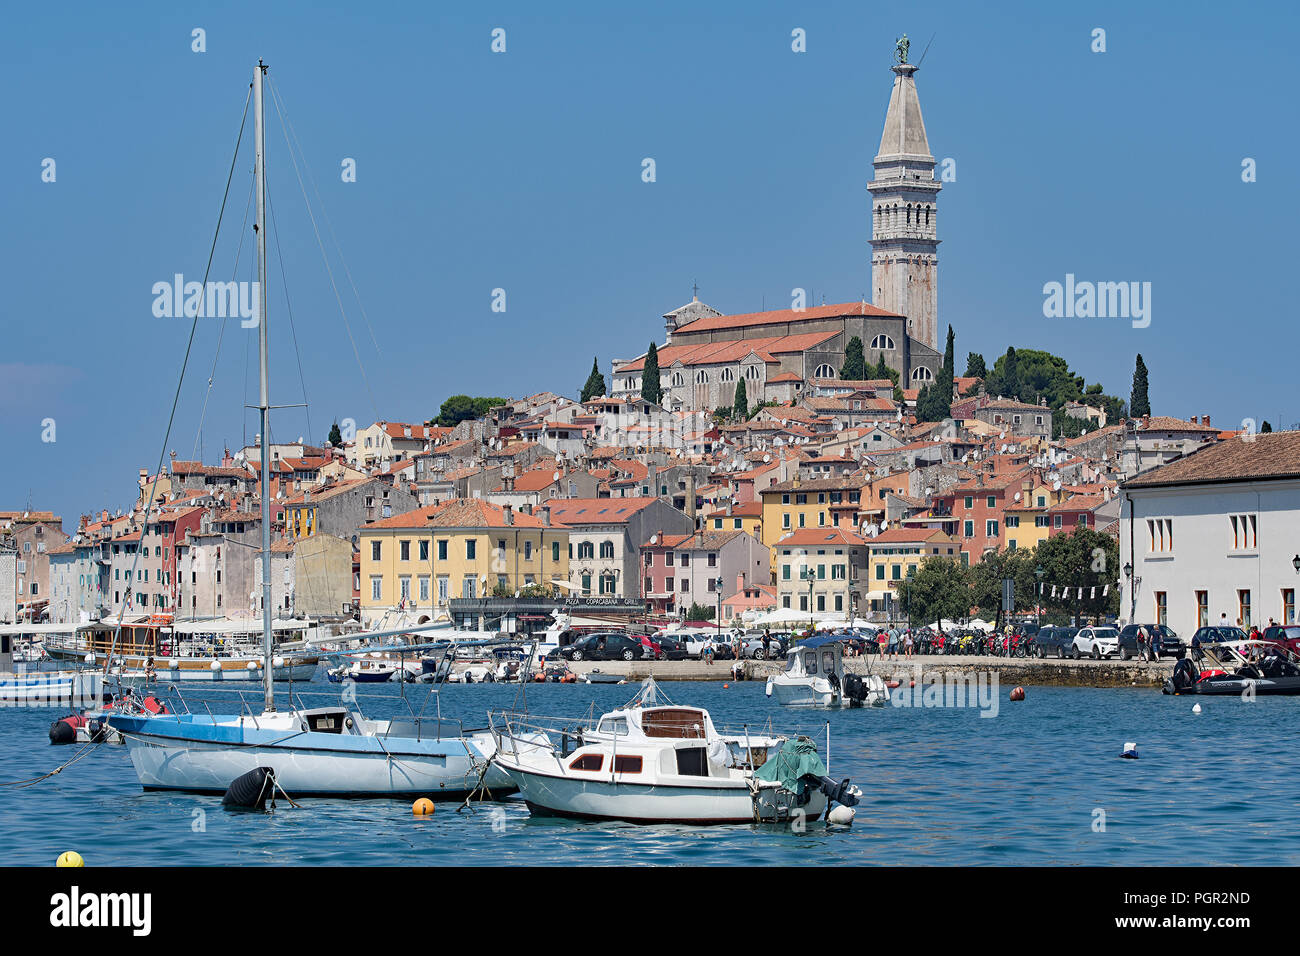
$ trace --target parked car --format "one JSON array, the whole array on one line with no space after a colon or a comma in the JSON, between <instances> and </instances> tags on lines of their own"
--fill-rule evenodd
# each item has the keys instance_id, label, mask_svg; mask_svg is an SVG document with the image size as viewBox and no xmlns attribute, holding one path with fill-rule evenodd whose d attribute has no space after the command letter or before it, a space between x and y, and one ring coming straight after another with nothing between
<instances>
[{"instance_id":1,"label":"parked car","mask_svg":"<svg viewBox=\"0 0 1300 956\"><path fill-rule=\"evenodd\" d=\"M1166 657L1183 658L1185 651L1177 634L1166 625L1144 624L1129 624L1119 631L1119 655L1121 660L1126 660L1139 654L1137 636L1140 628L1145 628L1149 639L1153 639L1155 643L1155 658Z\"/></svg>"},{"instance_id":2,"label":"parked car","mask_svg":"<svg viewBox=\"0 0 1300 956\"><path fill-rule=\"evenodd\" d=\"M1040 658L1052 657L1062 659L1071 655L1073 648L1073 641L1078 629L1070 626L1062 626L1046 625L1039 628L1034 636L1033 646L1035 655Z\"/></svg>"},{"instance_id":3,"label":"parked car","mask_svg":"<svg viewBox=\"0 0 1300 956\"><path fill-rule=\"evenodd\" d=\"M633 639L639 641L646 652L645 656L657 660L664 659L661 644L656 639L644 634L628 635Z\"/></svg>"},{"instance_id":4,"label":"parked car","mask_svg":"<svg viewBox=\"0 0 1300 956\"><path fill-rule=\"evenodd\" d=\"M1283 645L1293 652L1300 654L1300 625L1292 624L1290 625L1277 625L1266 627L1263 633L1263 639Z\"/></svg>"},{"instance_id":5,"label":"parked car","mask_svg":"<svg viewBox=\"0 0 1300 956\"><path fill-rule=\"evenodd\" d=\"M1243 640L1247 639L1246 633L1239 628L1228 626L1206 626L1197 629L1192 638L1202 644Z\"/></svg>"},{"instance_id":6,"label":"parked car","mask_svg":"<svg viewBox=\"0 0 1300 956\"><path fill-rule=\"evenodd\" d=\"M618 632L596 632L584 636L570 645L557 649L548 657L570 661L595 660L624 660L628 661L649 658L653 655L639 640Z\"/></svg>"},{"instance_id":7,"label":"parked car","mask_svg":"<svg viewBox=\"0 0 1300 956\"><path fill-rule=\"evenodd\" d=\"M787 634L770 634L770 641L762 632L746 634L742 641L742 657L753 659L779 659L784 657L788 649L789 639Z\"/></svg>"},{"instance_id":8,"label":"parked car","mask_svg":"<svg viewBox=\"0 0 1300 956\"><path fill-rule=\"evenodd\" d=\"M1118 654L1119 633L1114 627L1089 626L1081 629L1075 635L1072 642L1072 657L1077 660L1082 656L1090 656L1094 659L1102 659Z\"/></svg>"},{"instance_id":9,"label":"parked car","mask_svg":"<svg viewBox=\"0 0 1300 956\"><path fill-rule=\"evenodd\" d=\"M654 638L660 649L659 659L666 660L682 660L689 656L686 646L682 641L675 637L668 635L661 635Z\"/></svg>"},{"instance_id":10,"label":"parked car","mask_svg":"<svg viewBox=\"0 0 1300 956\"><path fill-rule=\"evenodd\" d=\"M705 648L713 642L715 634L711 632L681 630L671 632L663 631L656 635L655 639L658 640L664 637L671 637L682 644L688 656L694 658L699 658Z\"/></svg>"}]
</instances>

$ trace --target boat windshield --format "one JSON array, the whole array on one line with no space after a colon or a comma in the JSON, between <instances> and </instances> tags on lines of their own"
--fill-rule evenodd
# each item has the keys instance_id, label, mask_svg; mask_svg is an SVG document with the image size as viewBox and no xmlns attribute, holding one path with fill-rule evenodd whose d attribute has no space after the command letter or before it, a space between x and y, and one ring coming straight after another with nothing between
<instances>
[{"instance_id":1,"label":"boat windshield","mask_svg":"<svg viewBox=\"0 0 1300 956\"><path fill-rule=\"evenodd\" d=\"M598 732L606 733L618 736L626 736L628 733L628 722L626 717L603 717L600 721L597 728Z\"/></svg>"}]
</instances>

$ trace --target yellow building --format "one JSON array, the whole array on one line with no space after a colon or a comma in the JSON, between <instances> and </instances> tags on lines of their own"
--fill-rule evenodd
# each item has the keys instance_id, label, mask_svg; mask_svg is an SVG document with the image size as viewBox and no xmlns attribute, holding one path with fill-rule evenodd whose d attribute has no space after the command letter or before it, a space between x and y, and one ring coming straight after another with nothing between
<instances>
[{"instance_id":1,"label":"yellow building","mask_svg":"<svg viewBox=\"0 0 1300 956\"><path fill-rule=\"evenodd\" d=\"M363 622L371 622L396 609L431 617L447 609L452 598L485 598L497 591L509 594L534 584L549 589L551 580L567 580L569 571L569 534L566 528L550 526L549 511L543 509L541 516L473 499L455 499L366 525L360 529L360 595Z\"/></svg>"},{"instance_id":2,"label":"yellow building","mask_svg":"<svg viewBox=\"0 0 1300 956\"><path fill-rule=\"evenodd\" d=\"M960 545L957 539L939 529L923 528L888 529L873 537L867 538L867 595L870 611L885 611L890 604L895 611L902 605L896 593L902 582L914 577L923 559L932 556L940 556L956 561L960 560Z\"/></svg>"},{"instance_id":3,"label":"yellow building","mask_svg":"<svg viewBox=\"0 0 1300 956\"><path fill-rule=\"evenodd\" d=\"M712 530L742 530L759 540L763 540L762 532L763 524L763 507L761 502L756 501L733 505L713 511L705 516L705 526Z\"/></svg>"},{"instance_id":4,"label":"yellow building","mask_svg":"<svg viewBox=\"0 0 1300 956\"><path fill-rule=\"evenodd\" d=\"M1020 490L1018 499L1014 499L1004 508L1003 525L1003 544L1008 550L1031 549L1050 535L1049 509L1068 496L1062 491L1053 490L1051 486L1031 479L1025 479Z\"/></svg>"},{"instance_id":5,"label":"yellow building","mask_svg":"<svg viewBox=\"0 0 1300 956\"><path fill-rule=\"evenodd\" d=\"M855 519L862 500L862 479L840 478L813 479L805 481L796 478L790 481L775 484L761 492L762 503L761 524L757 537L772 551L772 570L774 583L777 569L776 545L787 535L801 529L842 528L846 531L855 531Z\"/></svg>"}]
</instances>

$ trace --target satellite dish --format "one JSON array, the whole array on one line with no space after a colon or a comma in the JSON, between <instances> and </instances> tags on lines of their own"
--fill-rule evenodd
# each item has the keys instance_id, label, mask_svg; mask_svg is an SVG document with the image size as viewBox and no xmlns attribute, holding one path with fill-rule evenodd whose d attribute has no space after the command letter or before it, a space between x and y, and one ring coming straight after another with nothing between
<instances>
[{"instance_id":1,"label":"satellite dish","mask_svg":"<svg viewBox=\"0 0 1300 956\"><path fill-rule=\"evenodd\" d=\"M968 459L968 455L963 455L961 459L961 461L963 464L967 463Z\"/></svg>"},{"instance_id":2,"label":"satellite dish","mask_svg":"<svg viewBox=\"0 0 1300 956\"><path fill-rule=\"evenodd\" d=\"M1062 488L1062 483L1060 479L1056 478L1053 482L1053 491L1058 491Z\"/></svg>"},{"instance_id":3,"label":"satellite dish","mask_svg":"<svg viewBox=\"0 0 1300 956\"><path fill-rule=\"evenodd\" d=\"M658 545L658 535L656 534L651 536L650 541L650 545Z\"/></svg>"},{"instance_id":4,"label":"satellite dish","mask_svg":"<svg viewBox=\"0 0 1300 956\"><path fill-rule=\"evenodd\" d=\"M764 454L763 459L764 463L770 463L771 459L770 454Z\"/></svg>"},{"instance_id":5,"label":"satellite dish","mask_svg":"<svg viewBox=\"0 0 1300 956\"><path fill-rule=\"evenodd\" d=\"M557 481L560 480L561 476L560 472L558 470L553 472L553 481Z\"/></svg>"},{"instance_id":6,"label":"satellite dish","mask_svg":"<svg viewBox=\"0 0 1300 956\"><path fill-rule=\"evenodd\" d=\"M1006 444L1002 444L1000 448L1000 453L1004 455L1007 451L1008 447Z\"/></svg>"},{"instance_id":7,"label":"satellite dish","mask_svg":"<svg viewBox=\"0 0 1300 956\"><path fill-rule=\"evenodd\" d=\"M1014 495L1014 500L1018 502L1021 498L1021 493L1017 491Z\"/></svg>"}]
</instances>

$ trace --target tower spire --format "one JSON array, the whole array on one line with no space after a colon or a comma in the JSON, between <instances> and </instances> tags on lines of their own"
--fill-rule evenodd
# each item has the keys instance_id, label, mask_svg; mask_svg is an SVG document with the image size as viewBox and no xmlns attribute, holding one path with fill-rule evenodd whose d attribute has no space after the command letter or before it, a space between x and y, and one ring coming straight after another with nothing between
<instances>
[{"instance_id":1,"label":"tower spire","mask_svg":"<svg viewBox=\"0 0 1300 956\"><path fill-rule=\"evenodd\" d=\"M942 186L934 177L935 158L931 155L914 78L919 66L905 61L906 53L903 49L902 61L892 67L895 78L877 156L874 161L874 179L868 184L872 205L872 273L873 305L908 317L908 335L938 351L937 284L937 195Z\"/></svg>"}]
</instances>

